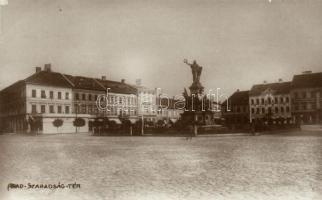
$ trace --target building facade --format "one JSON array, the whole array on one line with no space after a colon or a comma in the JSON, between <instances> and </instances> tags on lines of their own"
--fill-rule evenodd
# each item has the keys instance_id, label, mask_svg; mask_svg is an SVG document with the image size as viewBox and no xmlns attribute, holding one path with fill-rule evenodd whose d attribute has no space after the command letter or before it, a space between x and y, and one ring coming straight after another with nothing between
<instances>
[{"instance_id":1,"label":"building facade","mask_svg":"<svg viewBox=\"0 0 322 200\"><path fill-rule=\"evenodd\" d=\"M108 117L118 123L120 123L117 119L126 119L130 120L133 125L138 119L138 113L139 111L138 106L138 102L137 89L129 84L126 84L124 79L121 80L121 82L112 81L103 79L97 81L99 82L104 86L106 91L108 91L107 100L107 107L106 111L100 114Z\"/></svg>"},{"instance_id":2,"label":"building facade","mask_svg":"<svg viewBox=\"0 0 322 200\"><path fill-rule=\"evenodd\" d=\"M180 119L181 115L184 111L184 103L174 98L157 98L156 101L157 106L158 104L157 115L157 121L161 120L163 121L167 124L173 124L177 122Z\"/></svg>"},{"instance_id":3,"label":"building facade","mask_svg":"<svg viewBox=\"0 0 322 200\"><path fill-rule=\"evenodd\" d=\"M157 106L156 104L157 90L147 88L138 84L134 86L137 90L137 99L138 113L138 117L146 122L150 123L151 124L155 123L157 119Z\"/></svg>"},{"instance_id":4,"label":"building facade","mask_svg":"<svg viewBox=\"0 0 322 200\"><path fill-rule=\"evenodd\" d=\"M43 133L71 132L75 129L71 129L73 120L72 109L72 88L66 79L60 73L52 72L50 65L45 65L45 69L42 71L38 68L36 69L36 73L29 77L16 83L1 91L1 119L4 131L13 132L28 132L26 133L34 132L42 134ZM58 128L53 125L54 119L59 119L63 120L62 126Z\"/></svg>"},{"instance_id":5,"label":"building facade","mask_svg":"<svg viewBox=\"0 0 322 200\"><path fill-rule=\"evenodd\" d=\"M27 128L26 103L26 86L25 81L21 80L4 89L0 93L0 131L5 132L21 132Z\"/></svg>"},{"instance_id":6,"label":"building facade","mask_svg":"<svg viewBox=\"0 0 322 200\"><path fill-rule=\"evenodd\" d=\"M224 101L221 106L222 116L224 120L225 125L232 128L236 127L237 128L244 128L244 124L245 125L249 124L250 120L249 119L249 91L240 91L238 90L232 94L228 99L228 100Z\"/></svg>"},{"instance_id":7,"label":"building facade","mask_svg":"<svg viewBox=\"0 0 322 200\"><path fill-rule=\"evenodd\" d=\"M280 79L280 82L274 83L267 83L255 85L252 87L249 93L250 118L250 122L253 123L278 124L292 124L293 122L291 112L291 103L290 96L291 82L282 82Z\"/></svg>"},{"instance_id":8,"label":"building facade","mask_svg":"<svg viewBox=\"0 0 322 200\"><path fill-rule=\"evenodd\" d=\"M291 96L292 100L292 111L293 119L296 123L301 124L316 124L322 122L322 111L321 107L322 103L322 73L312 73L310 70L298 75L294 75L292 82Z\"/></svg>"},{"instance_id":9,"label":"building facade","mask_svg":"<svg viewBox=\"0 0 322 200\"><path fill-rule=\"evenodd\" d=\"M43 71L37 66L36 73L25 79L17 82L10 86L0 91L0 110L1 130L7 132L36 133L40 134L59 133L88 132L92 127L94 120L98 118L105 118L119 124L121 123L120 119L128 119L134 124L137 120L138 108L137 89L127 84L123 81L119 82L107 80L105 78L99 79L62 74L52 71L50 64L46 64ZM82 118L86 122L83 126L76 128L74 122L76 118ZM63 123L58 127L54 126L54 120L60 119ZM98 107L98 99L101 100Z\"/></svg>"}]
</instances>

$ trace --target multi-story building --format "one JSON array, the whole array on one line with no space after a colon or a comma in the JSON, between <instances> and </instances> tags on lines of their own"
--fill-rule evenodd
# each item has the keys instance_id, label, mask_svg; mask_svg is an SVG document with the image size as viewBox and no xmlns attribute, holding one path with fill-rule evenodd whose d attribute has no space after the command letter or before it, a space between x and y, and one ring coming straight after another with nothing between
<instances>
[{"instance_id":1,"label":"multi-story building","mask_svg":"<svg viewBox=\"0 0 322 200\"><path fill-rule=\"evenodd\" d=\"M174 98L157 98L156 101L157 106L158 104L157 115L157 121L162 120L166 123L174 123L180 119L181 115L184 111L184 103L181 101L177 100Z\"/></svg>"},{"instance_id":2,"label":"multi-story building","mask_svg":"<svg viewBox=\"0 0 322 200\"><path fill-rule=\"evenodd\" d=\"M138 116L139 118L143 118L146 122L154 123L156 122L157 112L156 113L157 109L156 100L157 90L147 88L143 86L141 86L140 79L135 82L137 82L136 85L132 86L135 87L137 90L137 94L138 100L137 98L138 108Z\"/></svg>"},{"instance_id":3,"label":"multi-story building","mask_svg":"<svg viewBox=\"0 0 322 200\"><path fill-rule=\"evenodd\" d=\"M250 122L272 124L289 124L293 123L291 113L291 105L290 96L291 82L283 82L280 78L279 82L273 83L267 83L255 85L252 87L249 93L250 117Z\"/></svg>"},{"instance_id":4,"label":"multi-story building","mask_svg":"<svg viewBox=\"0 0 322 200\"><path fill-rule=\"evenodd\" d=\"M21 132L27 128L27 124L26 107L26 85L24 80L20 80L15 83L4 89L0 93L0 131L5 132Z\"/></svg>"},{"instance_id":5,"label":"multi-story building","mask_svg":"<svg viewBox=\"0 0 322 200\"><path fill-rule=\"evenodd\" d=\"M106 80L105 78L101 79L67 75L51 71L51 64L46 64L43 71L37 66L36 73L25 79L17 82L10 86L0 91L0 110L1 130L8 132L20 132L55 133L88 132L95 118L104 117L117 123L121 123L119 118L124 118L128 119L134 124L136 120L138 111L137 90L123 81L119 82ZM84 118L85 125L76 129L73 125L75 118ZM60 127L55 127L53 122L57 119L64 121ZM99 105L104 109L98 109L97 100L101 95L103 103ZM107 102L105 97L107 96Z\"/></svg>"},{"instance_id":6,"label":"multi-story building","mask_svg":"<svg viewBox=\"0 0 322 200\"><path fill-rule=\"evenodd\" d=\"M225 119L225 124L230 127L238 127L243 126L247 124L249 124L249 91L241 91L237 90L237 91L233 93L230 97L221 104L222 117Z\"/></svg>"},{"instance_id":7,"label":"multi-story building","mask_svg":"<svg viewBox=\"0 0 322 200\"><path fill-rule=\"evenodd\" d=\"M91 132L94 119L100 114L99 110L96 104L96 101L99 95L103 95L106 94L106 90L96 79L87 77L79 76L64 75L72 86L73 98L73 113L75 117L83 118L85 121L86 127L81 127L77 131L82 133L82 129L90 130Z\"/></svg>"},{"instance_id":8,"label":"multi-story building","mask_svg":"<svg viewBox=\"0 0 322 200\"><path fill-rule=\"evenodd\" d=\"M108 94L107 109L103 116L107 116L110 120L114 120L116 123L120 123L119 119L126 119L130 120L132 124L136 122L138 118L138 104L137 89L134 87L128 84L126 84L124 79L121 80L121 82L111 81L112 80L107 80L103 77L102 79L97 79L98 82L105 87L105 90L108 90Z\"/></svg>"},{"instance_id":9,"label":"multi-story building","mask_svg":"<svg viewBox=\"0 0 322 200\"><path fill-rule=\"evenodd\" d=\"M292 113L294 120L298 123L310 124L317 123L321 123L322 119L322 111L321 107L322 103L322 73L312 73L310 70L298 75L294 75L292 82L291 96L292 100Z\"/></svg>"},{"instance_id":10,"label":"multi-story building","mask_svg":"<svg viewBox=\"0 0 322 200\"><path fill-rule=\"evenodd\" d=\"M51 71L51 66L47 63L43 72L38 66L36 69L36 73L25 79L16 83L1 91L1 120L4 127L3 127L6 131L17 132L31 132L46 133L67 132L71 132L75 129L71 129L73 121L72 108L72 87L62 74ZM63 125L58 129L53 125L53 121L58 118L63 119Z\"/></svg>"}]
</instances>

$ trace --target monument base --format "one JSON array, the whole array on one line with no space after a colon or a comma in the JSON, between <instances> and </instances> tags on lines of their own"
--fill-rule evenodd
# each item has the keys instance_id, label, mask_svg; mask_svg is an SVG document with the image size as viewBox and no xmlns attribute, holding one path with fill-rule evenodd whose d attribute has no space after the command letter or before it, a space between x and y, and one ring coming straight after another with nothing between
<instances>
[{"instance_id":1,"label":"monument base","mask_svg":"<svg viewBox=\"0 0 322 200\"><path fill-rule=\"evenodd\" d=\"M181 119L185 122L190 124L205 125L210 125L214 124L214 113L211 111L185 111L185 112L181 114Z\"/></svg>"}]
</instances>

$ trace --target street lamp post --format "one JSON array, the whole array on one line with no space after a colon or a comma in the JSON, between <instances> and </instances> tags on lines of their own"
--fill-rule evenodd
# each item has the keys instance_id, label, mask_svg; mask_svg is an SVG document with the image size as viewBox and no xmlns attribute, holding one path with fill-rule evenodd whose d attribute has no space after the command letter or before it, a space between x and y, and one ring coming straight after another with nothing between
<instances>
[{"instance_id":1,"label":"street lamp post","mask_svg":"<svg viewBox=\"0 0 322 200\"><path fill-rule=\"evenodd\" d=\"M78 108L79 104L74 104L76 105L75 110L75 122L77 120ZM75 133L77 133L77 127L75 124Z\"/></svg>"},{"instance_id":2,"label":"street lamp post","mask_svg":"<svg viewBox=\"0 0 322 200\"><path fill-rule=\"evenodd\" d=\"M142 122L141 133L142 137L144 134L144 118L142 113Z\"/></svg>"}]
</instances>

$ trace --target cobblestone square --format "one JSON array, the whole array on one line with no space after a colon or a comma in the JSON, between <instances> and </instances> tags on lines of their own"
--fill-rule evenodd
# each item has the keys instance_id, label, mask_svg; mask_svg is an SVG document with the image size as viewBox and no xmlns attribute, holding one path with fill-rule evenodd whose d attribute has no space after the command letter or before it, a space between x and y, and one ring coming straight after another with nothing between
<instances>
[{"instance_id":1,"label":"cobblestone square","mask_svg":"<svg viewBox=\"0 0 322 200\"><path fill-rule=\"evenodd\" d=\"M188 140L184 137L96 137L85 135L65 134L67 135L34 136L8 135L0 136L0 167L1 187L0 198L5 200L22 199L136 199L269 199L322 199L322 136L296 136L274 135L250 136L229 136L211 137L201 136ZM77 189L13 189L7 190L8 183L23 184L57 184L60 183L76 183L82 186Z\"/></svg>"}]
</instances>

